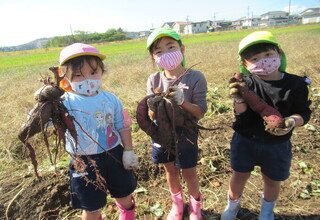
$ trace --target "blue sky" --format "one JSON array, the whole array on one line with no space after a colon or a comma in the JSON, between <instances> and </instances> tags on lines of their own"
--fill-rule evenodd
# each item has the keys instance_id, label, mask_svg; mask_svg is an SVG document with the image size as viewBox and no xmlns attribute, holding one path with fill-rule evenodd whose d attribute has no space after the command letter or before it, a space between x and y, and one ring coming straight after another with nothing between
<instances>
[{"instance_id":1,"label":"blue sky","mask_svg":"<svg viewBox=\"0 0 320 220\"><path fill-rule=\"evenodd\" d=\"M290 8L291 14L298 13L309 7L316 7L320 6L320 0L163 0L159 1L149 0L0 0L0 46L9 46L23 44L42 37L50 37L68 35L73 31L77 30L102 33L111 28L118 28L120 27L126 31L137 31L148 30L152 27L160 27L164 22L175 21L190 21L197 22L207 20L233 20L250 15L259 15L271 11L288 10L290 1Z\"/></svg>"}]
</instances>

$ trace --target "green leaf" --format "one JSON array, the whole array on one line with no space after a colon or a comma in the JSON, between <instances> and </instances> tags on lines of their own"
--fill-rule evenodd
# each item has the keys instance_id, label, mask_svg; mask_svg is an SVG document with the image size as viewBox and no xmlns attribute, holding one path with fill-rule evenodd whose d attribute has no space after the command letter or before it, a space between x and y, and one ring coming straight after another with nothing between
<instances>
[{"instance_id":1,"label":"green leaf","mask_svg":"<svg viewBox=\"0 0 320 220\"><path fill-rule=\"evenodd\" d=\"M315 127L315 126L312 125L307 123L307 124L304 125L304 127L308 130L313 131L313 132L317 130Z\"/></svg>"},{"instance_id":2,"label":"green leaf","mask_svg":"<svg viewBox=\"0 0 320 220\"><path fill-rule=\"evenodd\" d=\"M158 217L163 215L163 211L160 204L158 203L155 204L149 208L150 212L157 216L158 216Z\"/></svg>"},{"instance_id":3,"label":"green leaf","mask_svg":"<svg viewBox=\"0 0 320 220\"><path fill-rule=\"evenodd\" d=\"M142 187L138 188L133 192L138 193L147 193L148 191L146 188Z\"/></svg>"},{"instance_id":4,"label":"green leaf","mask_svg":"<svg viewBox=\"0 0 320 220\"><path fill-rule=\"evenodd\" d=\"M320 181L314 181L316 180L310 182L310 183L315 186L318 187L320 187Z\"/></svg>"}]
</instances>

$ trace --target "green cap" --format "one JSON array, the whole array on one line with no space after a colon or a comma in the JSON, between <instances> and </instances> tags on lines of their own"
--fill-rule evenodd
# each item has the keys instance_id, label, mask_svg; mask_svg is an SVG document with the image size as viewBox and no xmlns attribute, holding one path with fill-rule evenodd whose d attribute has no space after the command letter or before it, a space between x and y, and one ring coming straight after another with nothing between
<instances>
[{"instance_id":1,"label":"green cap","mask_svg":"<svg viewBox=\"0 0 320 220\"><path fill-rule=\"evenodd\" d=\"M177 32L174 30L170 28L157 28L150 34L147 40L147 49L150 49L150 46L158 39L164 37L170 37L178 41L181 40L181 39ZM186 63L184 55L183 54L182 66L185 67L186 65ZM162 67L161 69L160 67L159 69L163 71Z\"/></svg>"},{"instance_id":2,"label":"green cap","mask_svg":"<svg viewBox=\"0 0 320 220\"><path fill-rule=\"evenodd\" d=\"M150 34L147 40L147 47L145 48L149 49L152 44L158 39L162 37L163 37L167 36L172 38L176 40L181 40L180 36L177 33L177 32L170 28L157 28Z\"/></svg>"},{"instance_id":3,"label":"green cap","mask_svg":"<svg viewBox=\"0 0 320 220\"><path fill-rule=\"evenodd\" d=\"M255 44L266 43L275 44L273 45L277 46L280 50L281 48L279 44L276 40L276 39L271 32L267 31L256 31L247 36L240 42L239 47L238 54L241 55L241 53L249 47ZM282 50L281 60L281 64L278 70L281 71L285 71L286 69L286 56L284 52ZM239 59L240 72L246 75L249 75L250 73L241 63L241 59Z\"/></svg>"}]
</instances>

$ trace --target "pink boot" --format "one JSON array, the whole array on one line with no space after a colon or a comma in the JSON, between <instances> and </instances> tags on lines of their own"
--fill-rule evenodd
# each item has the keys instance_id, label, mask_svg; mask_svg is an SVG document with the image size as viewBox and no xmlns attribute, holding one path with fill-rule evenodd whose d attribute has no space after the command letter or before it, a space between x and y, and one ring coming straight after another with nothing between
<instances>
[{"instance_id":1,"label":"pink boot","mask_svg":"<svg viewBox=\"0 0 320 220\"><path fill-rule=\"evenodd\" d=\"M174 194L171 192L173 203L171 210L168 216L167 215L167 220L182 220L183 216L184 208L185 205L183 199L182 188L179 193Z\"/></svg>"},{"instance_id":2,"label":"pink boot","mask_svg":"<svg viewBox=\"0 0 320 220\"><path fill-rule=\"evenodd\" d=\"M189 219L192 220L202 220L201 207L202 202L203 198L201 193L199 193L199 197L198 200L194 199L190 194L189 197L190 203L189 208Z\"/></svg>"},{"instance_id":3,"label":"pink boot","mask_svg":"<svg viewBox=\"0 0 320 220\"><path fill-rule=\"evenodd\" d=\"M120 220L135 220L135 201L132 195L132 201L133 205L132 209L128 210L126 209L120 204L116 202L117 207L118 207L120 212L119 219Z\"/></svg>"}]
</instances>

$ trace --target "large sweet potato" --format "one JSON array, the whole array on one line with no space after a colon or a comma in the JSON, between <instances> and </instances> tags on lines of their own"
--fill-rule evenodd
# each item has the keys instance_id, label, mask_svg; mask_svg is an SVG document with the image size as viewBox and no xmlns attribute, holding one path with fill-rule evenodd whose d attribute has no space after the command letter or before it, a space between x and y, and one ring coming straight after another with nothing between
<instances>
[{"instance_id":1,"label":"large sweet potato","mask_svg":"<svg viewBox=\"0 0 320 220\"><path fill-rule=\"evenodd\" d=\"M257 94L250 90L245 86L242 86L240 83L236 86L239 91L240 92L242 97L251 109L256 112L259 113L264 120L266 122L267 126L280 128L284 127L283 118L279 111L269 105L257 95ZM243 79L241 74L237 74L229 81L232 82L243 82Z\"/></svg>"}]
</instances>

